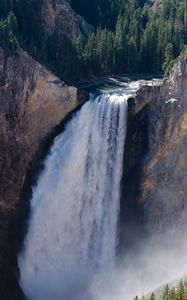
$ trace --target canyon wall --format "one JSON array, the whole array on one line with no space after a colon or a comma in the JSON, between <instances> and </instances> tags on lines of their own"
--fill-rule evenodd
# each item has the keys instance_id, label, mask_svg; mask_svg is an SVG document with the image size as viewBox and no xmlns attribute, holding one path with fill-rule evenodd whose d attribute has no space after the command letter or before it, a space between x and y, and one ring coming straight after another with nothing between
<instances>
[{"instance_id":1,"label":"canyon wall","mask_svg":"<svg viewBox=\"0 0 187 300\"><path fill-rule=\"evenodd\" d=\"M69 37L73 42L77 39L83 39L87 36L89 32L93 30L92 26L86 23L82 17L76 14L68 3L64 0L60 0L53 2L49 0L42 1L41 17L43 24L45 30L47 34L52 35L50 34L55 34L61 37L65 36Z\"/></svg>"},{"instance_id":2,"label":"canyon wall","mask_svg":"<svg viewBox=\"0 0 187 300\"><path fill-rule=\"evenodd\" d=\"M84 95L82 95L73 87L69 87L22 51L21 52L8 58L0 47L0 171L0 271L1 276L0 289L0 298L4 300L7 299L22 299L23 295L18 286L16 279L18 276L17 260L16 256L23 236L23 222L28 212L28 201L23 197L19 197L22 193L26 175L38 151L53 128L57 125L84 100Z\"/></svg>"},{"instance_id":3,"label":"canyon wall","mask_svg":"<svg viewBox=\"0 0 187 300\"><path fill-rule=\"evenodd\" d=\"M142 86L138 92L135 98L129 100L129 112L128 131L125 148L124 165L124 174L122 182L122 204L121 220L124 225L122 232L130 243L133 239L127 235L129 227L137 232L152 234L162 232L172 226L177 227L186 225L187 221L187 166L187 71L187 57L183 57L171 71L170 76L157 86Z\"/></svg>"},{"instance_id":4,"label":"canyon wall","mask_svg":"<svg viewBox=\"0 0 187 300\"><path fill-rule=\"evenodd\" d=\"M157 86L142 86L134 98L129 99L129 115L124 160L124 175L122 181L121 213L122 227L122 233L130 244L135 239L132 234L132 227L135 233L144 234L162 231L172 225L186 224L187 207L186 203L187 161L187 63L187 57L183 57L171 72L170 77ZM33 164L46 141L53 130L68 114L85 101L86 95L77 91L75 87L69 87L22 51L11 57L7 57L0 47L0 167L1 171L0 178L0 271L1 275L0 298L5 299L25 299L17 282L19 271L17 267L17 254L23 237L24 221L27 217L29 207L28 190L25 197L24 189L28 172L32 170Z\"/></svg>"}]
</instances>

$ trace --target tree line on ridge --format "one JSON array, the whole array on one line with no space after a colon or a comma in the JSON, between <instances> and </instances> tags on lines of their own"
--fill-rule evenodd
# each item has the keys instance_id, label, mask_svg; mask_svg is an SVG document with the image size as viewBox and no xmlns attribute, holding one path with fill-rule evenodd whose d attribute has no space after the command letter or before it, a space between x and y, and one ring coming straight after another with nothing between
<instances>
[{"instance_id":1,"label":"tree line on ridge","mask_svg":"<svg viewBox=\"0 0 187 300\"><path fill-rule=\"evenodd\" d=\"M187 0L163 0L161 5L152 11L148 5L146 0L139 0L68 0L73 9L84 17L86 21L92 24L94 29L85 37L72 40L67 36L60 37L56 34L51 35L47 34L41 20L41 9L43 0L1 0L0 5L0 43L9 55L16 52L20 47L27 51L30 55L45 65L60 77L68 83L76 82L81 79L112 74L152 73L165 72L166 75L178 57L186 52L187 38ZM51 0L55 5L55 0Z\"/></svg>"}]
</instances>

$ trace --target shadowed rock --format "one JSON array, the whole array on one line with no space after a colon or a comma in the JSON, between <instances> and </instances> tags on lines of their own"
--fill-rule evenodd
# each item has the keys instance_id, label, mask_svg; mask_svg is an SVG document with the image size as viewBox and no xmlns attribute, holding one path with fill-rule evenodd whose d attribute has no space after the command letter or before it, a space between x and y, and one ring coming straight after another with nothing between
<instances>
[{"instance_id":1,"label":"shadowed rock","mask_svg":"<svg viewBox=\"0 0 187 300\"><path fill-rule=\"evenodd\" d=\"M16 281L19 275L17 264L17 254L23 237L24 221L27 216L29 203L24 198L20 198L25 180L25 177L36 154L41 145L52 130L58 124L85 99L83 91L80 96L76 88L67 86L56 77L22 51L18 54L11 57L7 57L2 49L0 49L0 171L0 271L1 276L0 285L0 298L4 300L9 299L23 299L22 294Z\"/></svg>"},{"instance_id":2,"label":"shadowed rock","mask_svg":"<svg viewBox=\"0 0 187 300\"><path fill-rule=\"evenodd\" d=\"M124 175L122 183L122 207L121 218L122 222L125 226L130 223L135 224L140 231L150 233L155 232L161 232L171 226L183 226L187 221L187 184L187 112L187 57L183 57L179 62L172 70L169 78L164 80L163 83L155 86L143 86L138 90L133 107L129 119L124 161ZM121 234L124 235L123 229ZM133 238L130 238L131 243Z\"/></svg>"}]
</instances>

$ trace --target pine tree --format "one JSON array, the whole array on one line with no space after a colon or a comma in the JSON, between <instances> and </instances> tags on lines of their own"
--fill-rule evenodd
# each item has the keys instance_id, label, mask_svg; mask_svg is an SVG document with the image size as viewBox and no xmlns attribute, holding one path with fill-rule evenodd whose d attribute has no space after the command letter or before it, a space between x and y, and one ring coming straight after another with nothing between
<instances>
[{"instance_id":1,"label":"pine tree","mask_svg":"<svg viewBox=\"0 0 187 300\"><path fill-rule=\"evenodd\" d=\"M168 73L171 67L173 58L173 48L174 48L172 43L168 43L166 47L165 54L165 61L163 65L163 69L165 73L165 74L169 74Z\"/></svg>"},{"instance_id":2,"label":"pine tree","mask_svg":"<svg viewBox=\"0 0 187 300\"><path fill-rule=\"evenodd\" d=\"M187 300L187 281L185 281L184 284L184 295L183 300Z\"/></svg>"},{"instance_id":3,"label":"pine tree","mask_svg":"<svg viewBox=\"0 0 187 300\"><path fill-rule=\"evenodd\" d=\"M169 300L176 300L176 292L175 288L172 288L169 293Z\"/></svg>"},{"instance_id":4,"label":"pine tree","mask_svg":"<svg viewBox=\"0 0 187 300\"><path fill-rule=\"evenodd\" d=\"M184 298L184 285L182 280L181 280L178 285L176 293L176 300L183 300Z\"/></svg>"},{"instance_id":5,"label":"pine tree","mask_svg":"<svg viewBox=\"0 0 187 300\"><path fill-rule=\"evenodd\" d=\"M11 12L6 19L1 20L0 23L0 41L1 45L9 56L15 53L19 48L19 43L16 35L17 31L17 22L15 17L13 13Z\"/></svg>"},{"instance_id":6,"label":"pine tree","mask_svg":"<svg viewBox=\"0 0 187 300\"><path fill-rule=\"evenodd\" d=\"M155 300L155 296L153 292L148 299L149 300Z\"/></svg>"},{"instance_id":7,"label":"pine tree","mask_svg":"<svg viewBox=\"0 0 187 300\"><path fill-rule=\"evenodd\" d=\"M165 286L164 291L162 295L162 300L169 300L169 292L170 290L168 285L166 285L166 288Z\"/></svg>"}]
</instances>

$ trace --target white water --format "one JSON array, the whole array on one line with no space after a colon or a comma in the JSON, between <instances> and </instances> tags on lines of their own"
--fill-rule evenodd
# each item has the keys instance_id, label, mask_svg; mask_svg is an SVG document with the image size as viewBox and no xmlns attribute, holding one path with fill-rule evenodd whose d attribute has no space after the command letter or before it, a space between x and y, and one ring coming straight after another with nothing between
<instances>
[{"instance_id":1,"label":"white water","mask_svg":"<svg viewBox=\"0 0 187 300\"><path fill-rule=\"evenodd\" d=\"M120 182L122 175L123 152L126 132L127 106L127 95L116 93L109 94L105 93L88 101L69 123L63 133L57 137L45 162L45 168L39 179L31 200L31 216L28 233L25 242L25 248L19 259L19 264L21 272L21 284L29 300L63 299L67 300L90 299L88 294L83 295L94 273L114 268L116 258L118 217L120 205Z\"/></svg>"}]
</instances>

